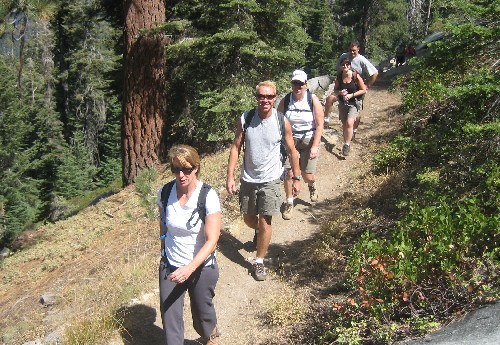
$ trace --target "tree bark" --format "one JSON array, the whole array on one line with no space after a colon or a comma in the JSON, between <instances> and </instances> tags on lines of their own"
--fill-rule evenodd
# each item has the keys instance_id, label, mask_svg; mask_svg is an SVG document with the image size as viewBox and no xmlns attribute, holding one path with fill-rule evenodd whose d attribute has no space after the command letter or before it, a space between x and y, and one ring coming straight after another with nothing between
<instances>
[{"instance_id":1,"label":"tree bark","mask_svg":"<svg viewBox=\"0 0 500 345\"><path fill-rule=\"evenodd\" d=\"M163 116L166 105L164 94L165 86L164 61L164 49L165 39L160 35L143 34L142 30L153 29L156 25L165 21L165 6L163 0L124 0L124 82L122 134L122 152L123 182L125 186L133 183L140 170L144 168L150 168L159 162L162 152Z\"/></svg>"}]
</instances>

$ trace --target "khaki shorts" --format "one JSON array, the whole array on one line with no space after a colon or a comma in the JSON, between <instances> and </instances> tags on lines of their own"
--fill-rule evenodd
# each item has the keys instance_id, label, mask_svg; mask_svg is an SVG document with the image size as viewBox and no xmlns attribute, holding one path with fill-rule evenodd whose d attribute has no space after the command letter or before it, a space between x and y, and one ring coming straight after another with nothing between
<instances>
[{"instance_id":1,"label":"khaki shorts","mask_svg":"<svg viewBox=\"0 0 500 345\"><path fill-rule=\"evenodd\" d=\"M339 120L343 122L347 121L347 119L351 119L355 120L357 117L360 111L358 109L355 105L345 105L341 102L339 102Z\"/></svg>"},{"instance_id":2,"label":"khaki shorts","mask_svg":"<svg viewBox=\"0 0 500 345\"><path fill-rule=\"evenodd\" d=\"M306 173L314 173L316 169L319 153L318 149L318 154L314 159L309 159L310 153L310 149L313 142L313 138L307 139L303 141L297 138L294 138L294 143L297 150L299 154L299 164L301 172ZM287 157L283 167L286 169L291 169L291 165L288 157Z\"/></svg>"},{"instance_id":3,"label":"khaki shorts","mask_svg":"<svg viewBox=\"0 0 500 345\"><path fill-rule=\"evenodd\" d=\"M241 185L239 194L240 204L240 211L242 214L257 215L264 215L271 216L280 213L280 209L282 200L281 190L282 188L280 179L263 183L252 183L241 180Z\"/></svg>"}]
</instances>

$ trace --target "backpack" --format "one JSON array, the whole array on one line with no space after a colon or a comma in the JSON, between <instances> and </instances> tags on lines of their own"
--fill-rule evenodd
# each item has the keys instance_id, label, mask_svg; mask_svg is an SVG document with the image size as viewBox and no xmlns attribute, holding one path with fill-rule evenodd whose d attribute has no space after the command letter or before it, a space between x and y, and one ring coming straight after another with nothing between
<instances>
[{"instance_id":1,"label":"backpack","mask_svg":"<svg viewBox=\"0 0 500 345\"><path fill-rule=\"evenodd\" d=\"M291 93L288 93L284 98L284 109L283 114L285 114L288 110L290 101ZM312 94L308 89L307 94L307 100L309 107L312 113L314 111L313 108ZM302 134L310 131L308 130L304 130L306 131L296 131L292 132L295 134L297 133ZM312 129L315 130L315 128Z\"/></svg>"},{"instance_id":2,"label":"backpack","mask_svg":"<svg viewBox=\"0 0 500 345\"><path fill-rule=\"evenodd\" d=\"M285 96L284 101L284 109L283 113L286 113L288 110L289 105L290 101L291 93L289 93ZM311 111L313 111L312 93L308 90L307 93L307 100Z\"/></svg>"},{"instance_id":3,"label":"backpack","mask_svg":"<svg viewBox=\"0 0 500 345\"><path fill-rule=\"evenodd\" d=\"M280 146L280 159L282 163L284 163L286 159L287 155L286 147L284 141L284 115L278 112L277 111L277 115L280 126L279 125L281 139ZM253 108L253 109L249 111L245 117L245 119L243 129L243 144L244 146L245 138L245 133L251 122L256 112L255 108Z\"/></svg>"},{"instance_id":4,"label":"backpack","mask_svg":"<svg viewBox=\"0 0 500 345\"><path fill-rule=\"evenodd\" d=\"M165 216L166 205L168 201L169 196L175 183L174 179L163 186L160 199L162 207L161 212L161 223L164 228L163 235L159 238L164 239L167 231L164 220ZM197 206L196 210L202 223L205 223L206 213L206 198L208 193L211 188L207 183L203 183L198 197ZM190 218L194 217L194 212L193 214Z\"/></svg>"}]
</instances>

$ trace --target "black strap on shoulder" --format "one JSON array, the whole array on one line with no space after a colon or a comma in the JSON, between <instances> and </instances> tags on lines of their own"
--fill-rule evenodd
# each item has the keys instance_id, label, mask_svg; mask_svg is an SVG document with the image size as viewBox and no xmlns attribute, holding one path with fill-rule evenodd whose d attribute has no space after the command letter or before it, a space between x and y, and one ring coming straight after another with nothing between
<instances>
[{"instance_id":1,"label":"black strap on shoulder","mask_svg":"<svg viewBox=\"0 0 500 345\"><path fill-rule=\"evenodd\" d=\"M163 209L165 209L166 205L168 201L169 196L173 187L175 183L175 180L172 180L163 186L161 193L161 197L160 198Z\"/></svg>"},{"instance_id":2,"label":"black strap on shoulder","mask_svg":"<svg viewBox=\"0 0 500 345\"><path fill-rule=\"evenodd\" d=\"M283 113L286 113L288 110L290 101L291 93L288 93L284 98L284 109ZM310 110L313 111L312 94L308 89L307 91L307 100Z\"/></svg>"},{"instance_id":3,"label":"black strap on shoulder","mask_svg":"<svg viewBox=\"0 0 500 345\"><path fill-rule=\"evenodd\" d=\"M203 183L202 187L199 194L197 205L197 209L199 216L203 223L205 223L206 213L206 201L207 195L211 188L212 187L205 183Z\"/></svg>"},{"instance_id":4,"label":"black strap on shoulder","mask_svg":"<svg viewBox=\"0 0 500 345\"><path fill-rule=\"evenodd\" d=\"M246 130L249 126L256 112L255 108L254 108L249 111L248 112L245 117L245 123L244 121L243 131L245 132Z\"/></svg>"},{"instance_id":5,"label":"black strap on shoulder","mask_svg":"<svg viewBox=\"0 0 500 345\"><path fill-rule=\"evenodd\" d=\"M250 125L251 122L256 112L255 108L252 108L254 109L249 110L245 116L245 118L243 128L243 132L242 143L243 153L245 150L245 137L246 131Z\"/></svg>"}]
</instances>

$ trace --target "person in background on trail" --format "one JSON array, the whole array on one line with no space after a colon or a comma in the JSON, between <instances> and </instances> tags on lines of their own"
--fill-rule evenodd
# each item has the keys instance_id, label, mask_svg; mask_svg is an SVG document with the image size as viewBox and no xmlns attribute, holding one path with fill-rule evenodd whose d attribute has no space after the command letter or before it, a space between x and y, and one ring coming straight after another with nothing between
<instances>
[{"instance_id":1,"label":"person in background on trail","mask_svg":"<svg viewBox=\"0 0 500 345\"><path fill-rule=\"evenodd\" d=\"M405 62L405 47L404 43L400 43L396 51L395 57L396 63L396 67L402 66Z\"/></svg>"},{"instance_id":2,"label":"person in background on trail","mask_svg":"<svg viewBox=\"0 0 500 345\"><path fill-rule=\"evenodd\" d=\"M252 268L252 275L257 282L267 279L267 272L264 265L264 259L266 255L272 234L272 216L279 213L281 202L281 182L280 178L283 172L283 162L280 154L282 143L286 144L287 153L290 159L292 169L294 176L292 190L294 196L298 195L301 186L298 154L293 143L292 130L288 120L274 108L276 97L276 84L271 81L263 81L256 86L256 97L258 104L256 108L242 114L238 122L234 141L231 146L228 164L226 189L231 194L237 192L234 174L240 152L243 146L243 160L241 176L241 185L239 193L240 203L240 208L245 224L256 231L254 239L256 246L256 258Z\"/></svg>"},{"instance_id":3,"label":"person in background on trail","mask_svg":"<svg viewBox=\"0 0 500 345\"><path fill-rule=\"evenodd\" d=\"M405 61L407 62L412 58L416 56L416 51L414 45L411 43L406 47L405 52Z\"/></svg>"},{"instance_id":4,"label":"person in background on trail","mask_svg":"<svg viewBox=\"0 0 500 345\"><path fill-rule=\"evenodd\" d=\"M362 77L365 80L366 90L372 87L378 76L378 71L374 65L365 57L359 53L360 45L358 41L352 41L349 46L349 52L342 54L339 59L337 65L337 71L341 71L340 63L347 58L350 60L352 69L356 70ZM325 103L325 117L328 117L332 110L334 102L338 101L337 95L333 94L328 96ZM353 136L353 141L362 116L362 111L360 111L354 123ZM361 109L363 109L363 103L365 96L363 95L361 102Z\"/></svg>"},{"instance_id":5,"label":"person in background on trail","mask_svg":"<svg viewBox=\"0 0 500 345\"><path fill-rule=\"evenodd\" d=\"M195 149L186 145L180 145L170 148L169 157L174 180L159 190L157 202L160 208L160 216L161 260L159 270L160 306L166 345L184 345L184 328L183 311L185 292L189 293L194 330L203 338L203 345L217 345L220 334L217 329L217 319L213 301L215 290L219 275L219 270L216 259L215 249L220 235L221 221L221 209L219 199L214 189L199 180L200 168L200 157ZM203 210L199 210L199 197L205 187L206 191ZM170 185L170 193L164 191L162 196L162 190Z\"/></svg>"},{"instance_id":6,"label":"person in background on trail","mask_svg":"<svg viewBox=\"0 0 500 345\"><path fill-rule=\"evenodd\" d=\"M366 93L366 87L362 78L355 70L351 69L351 63L348 59L344 59L340 64L342 69L341 73L337 77L335 83L334 92L338 97L339 101L338 105L339 109L339 118L342 123L344 142L342 153L345 157L349 155L350 147L353 136L354 123L361 109L362 96Z\"/></svg>"},{"instance_id":7,"label":"person in background on trail","mask_svg":"<svg viewBox=\"0 0 500 345\"><path fill-rule=\"evenodd\" d=\"M319 147L324 126L324 117L323 108L317 96L309 92L307 88L307 74L301 70L297 70L293 72L291 80L292 87L292 91L280 101L277 110L285 115L291 124L293 136L294 144L299 154L299 164L303 180L308 184L311 202L316 202L318 199L315 172L318 160L319 151ZM294 205L294 201L292 189L292 178L299 178L301 176L293 175L289 159L287 159L284 166L286 172L285 176L284 185L286 200L284 210L282 214L283 219L287 220L291 219Z\"/></svg>"}]
</instances>

